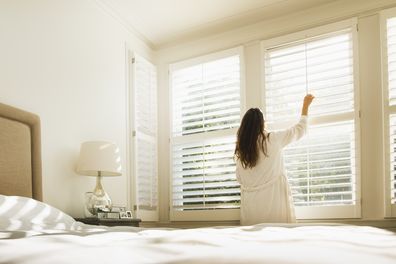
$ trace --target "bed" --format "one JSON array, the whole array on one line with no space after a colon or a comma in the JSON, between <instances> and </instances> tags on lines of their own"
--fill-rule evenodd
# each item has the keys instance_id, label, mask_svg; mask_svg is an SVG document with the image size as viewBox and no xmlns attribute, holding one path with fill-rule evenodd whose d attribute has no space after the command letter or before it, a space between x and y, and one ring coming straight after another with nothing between
<instances>
[{"instance_id":1,"label":"bed","mask_svg":"<svg viewBox=\"0 0 396 264\"><path fill-rule=\"evenodd\" d=\"M179 229L93 226L77 222L69 215L47 204L42 202L40 141L40 120L38 116L0 103L0 263L34 263L172 263L270 263L274 264L299 263L376 263L396 263L396 235L392 232L372 227L328 224L296 225L264 224L236 227L219 227L188 229Z\"/></svg>"}]
</instances>

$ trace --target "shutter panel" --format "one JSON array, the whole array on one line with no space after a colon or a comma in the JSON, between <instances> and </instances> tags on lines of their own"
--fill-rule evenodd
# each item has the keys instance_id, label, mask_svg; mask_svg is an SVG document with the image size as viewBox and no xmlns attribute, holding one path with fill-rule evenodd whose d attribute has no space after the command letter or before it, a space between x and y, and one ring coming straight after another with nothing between
<instances>
[{"instance_id":1,"label":"shutter panel","mask_svg":"<svg viewBox=\"0 0 396 264\"><path fill-rule=\"evenodd\" d=\"M240 51L236 49L201 57L189 62L183 62L173 65L176 69L171 71L172 99L172 146L171 150L172 160L172 210L180 212L199 210L211 210L214 214L216 209L226 209L239 208L240 200L240 188L235 176L235 163L233 159L236 139L235 132L240 123L241 105L241 80Z\"/></svg>"},{"instance_id":2,"label":"shutter panel","mask_svg":"<svg viewBox=\"0 0 396 264\"><path fill-rule=\"evenodd\" d=\"M292 191L295 205L297 206L320 205L332 205L353 204L356 199L354 191L356 181L355 160L355 150L354 125L352 121L348 121L334 124L334 123L313 127L304 139L291 145L285 149L284 155L288 176Z\"/></svg>"},{"instance_id":3,"label":"shutter panel","mask_svg":"<svg viewBox=\"0 0 396 264\"><path fill-rule=\"evenodd\" d=\"M391 202L392 204L396 204L396 115L392 114L391 116L390 114L390 142L390 175L391 179L390 180L391 198Z\"/></svg>"},{"instance_id":4,"label":"shutter panel","mask_svg":"<svg viewBox=\"0 0 396 264\"><path fill-rule=\"evenodd\" d=\"M293 120L300 114L301 108L301 101L307 91L307 87L316 97L315 101L310 110L310 116L320 116L331 115L354 111L353 57L352 38L352 34L350 31L336 34L328 37L304 41L300 43L268 50L265 55L265 81L266 89L265 93L266 97L266 117L270 120Z\"/></svg>"},{"instance_id":5,"label":"shutter panel","mask_svg":"<svg viewBox=\"0 0 396 264\"><path fill-rule=\"evenodd\" d=\"M240 116L240 73L239 56L233 56L209 62L174 71L172 75L173 111L173 136L179 136L191 134L225 129L239 126Z\"/></svg>"},{"instance_id":6,"label":"shutter panel","mask_svg":"<svg viewBox=\"0 0 396 264\"><path fill-rule=\"evenodd\" d=\"M389 133L390 153L389 157L390 161L390 179L391 203L396 205L396 107L395 109L396 103L396 17L387 19L386 23L387 39L387 51L388 85L388 93L389 105L387 106L389 115Z\"/></svg>"},{"instance_id":7,"label":"shutter panel","mask_svg":"<svg viewBox=\"0 0 396 264\"><path fill-rule=\"evenodd\" d=\"M396 18L391 18L387 20L387 47L388 69L388 85L389 105L392 106L396 105Z\"/></svg>"},{"instance_id":8,"label":"shutter panel","mask_svg":"<svg viewBox=\"0 0 396 264\"><path fill-rule=\"evenodd\" d=\"M356 203L356 164L355 145L354 96L353 53L353 41L352 30L348 29L330 34L320 36L268 49L265 53L265 76L266 118L271 126L281 128L279 124L290 123L284 121L295 121L301 115L302 100L307 93L311 93L316 97L310 109L310 116L321 120L321 125L310 124L308 135L303 139L287 147L284 152L285 164L294 200L295 206L352 205Z\"/></svg>"},{"instance_id":9,"label":"shutter panel","mask_svg":"<svg viewBox=\"0 0 396 264\"><path fill-rule=\"evenodd\" d=\"M143 210L156 211L158 206L158 182L157 159L157 90L156 71L155 66L141 57L135 55L135 87L135 102L134 106L135 112L135 168L137 187L137 191L138 209Z\"/></svg>"},{"instance_id":10,"label":"shutter panel","mask_svg":"<svg viewBox=\"0 0 396 264\"><path fill-rule=\"evenodd\" d=\"M235 175L235 164L233 157L235 146L235 137L228 137L228 138L174 145L173 150L173 207L177 210L221 209L222 208L238 208L240 200L240 188Z\"/></svg>"},{"instance_id":11,"label":"shutter panel","mask_svg":"<svg viewBox=\"0 0 396 264\"><path fill-rule=\"evenodd\" d=\"M140 209L149 210L156 210L158 205L157 188L157 159L156 142L146 136L142 135L137 135L137 151L138 161L136 164L137 168L138 186L138 204Z\"/></svg>"}]
</instances>

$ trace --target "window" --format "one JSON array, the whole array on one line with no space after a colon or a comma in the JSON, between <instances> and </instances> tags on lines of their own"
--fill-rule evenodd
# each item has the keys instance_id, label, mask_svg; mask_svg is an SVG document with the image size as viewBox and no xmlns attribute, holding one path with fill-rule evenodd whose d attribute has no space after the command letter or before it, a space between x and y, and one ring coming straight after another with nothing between
<instances>
[{"instance_id":1,"label":"window","mask_svg":"<svg viewBox=\"0 0 396 264\"><path fill-rule=\"evenodd\" d=\"M396 216L396 9L392 9L381 12L381 32L383 52L383 70L384 102L384 109L385 135L386 165L385 169L386 173L386 216Z\"/></svg>"},{"instance_id":2,"label":"window","mask_svg":"<svg viewBox=\"0 0 396 264\"><path fill-rule=\"evenodd\" d=\"M310 109L310 126L308 135L301 140L287 147L284 151L285 163L296 209L297 218L358 217L360 213L358 185L358 157L357 153L358 141L358 110L356 96L356 75L354 50L356 31L353 21L346 26L344 22L339 25L330 25L324 28L311 30L263 42L265 87L264 92L265 111L269 126L273 129L280 129L285 128L297 122L301 112L302 100L306 93L313 93L316 98Z\"/></svg>"},{"instance_id":3,"label":"window","mask_svg":"<svg viewBox=\"0 0 396 264\"><path fill-rule=\"evenodd\" d=\"M143 58L135 54L132 66L133 78L133 98L132 102L133 130L133 152L134 154L133 171L135 183L135 190L137 209L137 214L142 220L151 221L158 220L158 182L157 159L157 79L155 66Z\"/></svg>"},{"instance_id":4,"label":"window","mask_svg":"<svg viewBox=\"0 0 396 264\"><path fill-rule=\"evenodd\" d=\"M198 214L200 220L231 219L239 219L240 189L236 180L233 156L235 146L237 126L239 126L243 99L241 86L243 82L241 71L242 57L241 47L221 52L186 61L171 65L170 78L172 92L171 159L172 190L171 213L171 220L188 220L197 219Z\"/></svg>"}]
</instances>

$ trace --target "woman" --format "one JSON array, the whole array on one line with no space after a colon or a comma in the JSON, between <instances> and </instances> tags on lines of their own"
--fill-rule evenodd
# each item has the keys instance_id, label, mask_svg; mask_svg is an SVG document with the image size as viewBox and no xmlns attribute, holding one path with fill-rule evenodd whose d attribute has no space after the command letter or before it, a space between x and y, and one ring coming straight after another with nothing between
<instances>
[{"instance_id":1,"label":"woman","mask_svg":"<svg viewBox=\"0 0 396 264\"><path fill-rule=\"evenodd\" d=\"M282 151L284 147L293 142L298 140L305 135L307 128L307 121L308 109L314 97L309 93L304 99L300 121L294 126L286 130L270 132L265 131L264 120L262 112L257 108L252 108L247 111L243 118L237 134L237 142L235 151L236 165L236 175L241 187L241 225L251 225L264 222L284 222L288 223L295 222L294 208L291 194L284 166Z\"/></svg>"}]
</instances>

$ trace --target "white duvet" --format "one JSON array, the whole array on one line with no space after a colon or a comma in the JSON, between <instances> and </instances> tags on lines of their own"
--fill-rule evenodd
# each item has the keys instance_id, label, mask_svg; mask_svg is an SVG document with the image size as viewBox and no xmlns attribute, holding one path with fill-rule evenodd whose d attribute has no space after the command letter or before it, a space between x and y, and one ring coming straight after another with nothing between
<instances>
[{"instance_id":1,"label":"white duvet","mask_svg":"<svg viewBox=\"0 0 396 264\"><path fill-rule=\"evenodd\" d=\"M126 227L106 227L85 225L75 221L65 214L40 202L41 221L31 216L24 218L21 210L29 211L23 205L13 211L14 206L22 201L18 198L0 196L0 263L42 263L167 263L269 263L273 264L300 263L371 263L375 264L388 263L396 263L396 235L390 231L369 227L334 225L315 225L309 226L283 225L277 226L266 224L241 227L227 227L188 229L150 229ZM10 202L14 199L19 199L12 207ZM47 219L41 215L48 215Z\"/></svg>"}]
</instances>

